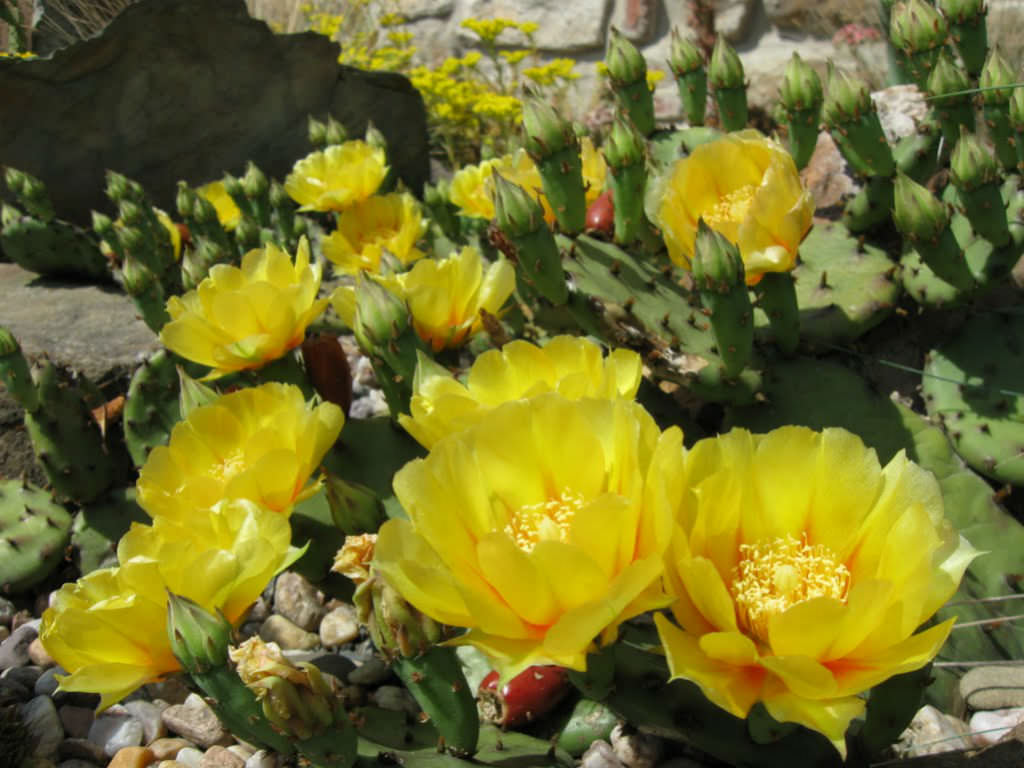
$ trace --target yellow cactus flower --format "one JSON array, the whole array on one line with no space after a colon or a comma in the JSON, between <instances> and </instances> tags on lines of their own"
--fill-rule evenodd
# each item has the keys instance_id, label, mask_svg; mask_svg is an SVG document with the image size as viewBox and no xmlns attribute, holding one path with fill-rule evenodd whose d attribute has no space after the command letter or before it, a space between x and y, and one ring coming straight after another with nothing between
<instances>
[{"instance_id":1,"label":"yellow cactus flower","mask_svg":"<svg viewBox=\"0 0 1024 768\"><path fill-rule=\"evenodd\" d=\"M524 148L513 153L482 162L475 166L466 166L455 173L451 181L450 194L451 202L460 208L462 214L469 217L494 219L493 188L492 174L496 171L507 180L521 186L528 192L540 198L544 209L546 221L550 224L556 219L543 193L543 186L539 170Z\"/></svg>"},{"instance_id":2,"label":"yellow cactus flower","mask_svg":"<svg viewBox=\"0 0 1024 768\"><path fill-rule=\"evenodd\" d=\"M671 608L679 627L660 615L655 618L673 677L693 680L710 700L742 719L759 700L777 721L799 723L824 734L845 754L844 734L851 719L864 712L865 701L856 695L894 675L919 669L937 654L952 626L951 620L914 634L954 593L966 568L976 553L945 518L941 492L934 477L899 453L883 468L857 436L838 428L817 432L801 427L784 427L760 436L741 429L698 442L685 458L685 494L665 569L669 590L678 597Z\"/></svg>"},{"instance_id":3,"label":"yellow cactus flower","mask_svg":"<svg viewBox=\"0 0 1024 768\"><path fill-rule=\"evenodd\" d=\"M373 564L408 602L434 620L470 630L448 644L471 644L485 652L505 680L532 664L555 664L584 671L588 650L614 639L621 621L669 602L660 586L664 555L682 492L682 434L676 426L662 433L643 407L627 400L567 399L554 392L501 404L476 425L438 442L426 458L410 462L394 476L394 490L410 520L389 519L379 530Z\"/></svg>"},{"instance_id":4,"label":"yellow cactus flower","mask_svg":"<svg viewBox=\"0 0 1024 768\"><path fill-rule=\"evenodd\" d=\"M469 370L466 383L462 384L444 368L422 359L416 370L409 415L401 414L398 420L410 435L428 449L443 437L479 422L487 413L503 403L554 391L568 399L593 398L634 400L642 375L642 366L639 354L625 349L616 349L603 358L601 346L584 338L558 335L541 348L524 340L512 341L501 348L489 350L480 355Z\"/></svg>"},{"instance_id":5,"label":"yellow cactus flower","mask_svg":"<svg viewBox=\"0 0 1024 768\"><path fill-rule=\"evenodd\" d=\"M395 193L382 196L373 196L348 208L339 214L337 230L323 240L322 247L324 254L341 272L352 274L365 270L375 273L380 271L382 253L386 250L404 265L421 258L424 253L415 246L426 233L428 224L416 199L408 193Z\"/></svg>"},{"instance_id":6,"label":"yellow cactus flower","mask_svg":"<svg viewBox=\"0 0 1024 768\"><path fill-rule=\"evenodd\" d=\"M210 202L214 208L221 226L227 231L231 231L235 229L241 219L241 211L233 199L228 193L223 181L214 181L197 188L196 192Z\"/></svg>"},{"instance_id":7,"label":"yellow cactus flower","mask_svg":"<svg viewBox=\"0 0 1024 768\"><path fill-rule=\"evenodd\" d=\"M298 161L284 183L285 190L300 206L300 211L340 211L365 199L376 193L389 170L384 149L370 144L362 140L351 140L313 153Z\"/></svg>"},{"instance_id":8,"label":"yellow cactus flower","mask_svg":"<svg viewBox=\"0 0 1024 768\"><path fill-rule=\"evenodd\" d=\"M160 332L160 341L177 355L215 369L205 379L213 379L235 371L258 368L280 357L301 343L308 325L326 309L328 299L317 299L321 281L322 267L319 263L310 265L308 241L304 237L300 240L294 264L288 254L273 244L248 252L243 258L240 268L223 264L215 265L197 288L179 297L173 295L166 304L171 320Z\"/></svg>"},{"instance_id":9,"label":"yellow cactus flower","mask_svg":"<svg viewBox=\"0 0 1024 768\"><path fill-rule=\"evenodd\" d=\"M221 502L182 524L159 518L151 525L134 524L118 545L119 566L91 572L76 582L63 585L42 617L40 639L49 654L70 674L58 678L61 690L100 694L102 710L144 685L181 669L169 646L166 624L168 590L195 601L209 611L220 611L235 625L273 577L294 562L302 552L290 546L291 534L287 519L246 500L233 500Z\"/></svg>"},{"instance_id":10,"label":"yellow cactus flower","mask_svg":"<svg viewBox=\"0 0 1024 768\"><path fill-rule=\"evenodd\" d=\"M582 175L585 188L585 198L588 206L603 192L606 183L607 167L603 154L597 150L589 137L585 136L580 138L581 152Z\"/></svg>"},{"instance_id":11,"label":"yellow cactus flower","mask_svg":"<svg viewBox=\"0 0 1024 768\"><path fill-rule=\"evenodd\" d=\"M442 349L459 346L470 336L482 329L481 310L496 316L515 288L515 273L513 265L504 258L500 258L485 269L482 257L474 246L464 246L462 250L442 260L425 259L416 263L410 271L384 280L398 285L395 293L406 299L415 331L436 352Z\"/></svg>"},{"instance_id":12,"label":"yellow cactus flower","mask_svg":"<svg viewBox=\"0 0 1024 768\"><path fill-rule=\"evenodd\" d=\"M320 482L308 484L308 479L337 438L345 421L342 410L332 403L323 403L314 407L306 403L298 386L269 383L253 388L247 388L223 395L208 405L198 407L173 428L168 445L152 449L138 477L138 504L155 518L162 516L178 520L190 520L197 509L204 509L224 498L246 498L286 515L294 504L317 492Z\"/></svg>"},{"instance_id":13,"label":"yellow cactus flower","mask_svg":"<svg viewBox=\"0 0 1024 768\"><path fill-rule=\"evenodd\" d=\"M814 199L802 182L791 155L776 142L751 129L728 134L698 147L688 156L677 161L659 181L649 185L646 202L647 215L661 229L671 260L687 269L693 257L697 226L700 219L738 246L745 267L747 284L756 284L764 273L788 271L795 266L798 247L811 226L814 210Z\"/></svg>"}]
</instances>

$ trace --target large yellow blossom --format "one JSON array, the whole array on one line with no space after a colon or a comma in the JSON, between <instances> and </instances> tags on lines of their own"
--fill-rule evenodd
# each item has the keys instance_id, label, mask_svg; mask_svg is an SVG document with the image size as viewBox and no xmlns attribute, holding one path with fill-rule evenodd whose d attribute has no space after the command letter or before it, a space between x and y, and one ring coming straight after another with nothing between
<instances>
[{"instance_id":1,"label":"large yellow blossom","mask_svg":"<svg viewBox=\"0 0 1024 768\"><path fill-rule=\"evenodd\" d=\"M388 173L385 151L362 140L351 140L310 154L296 163L284 183L285 190L300 206L300 211L340 211L375 194Z\"/></svg>"},{"instance_id":2,"label":"large yellow blossom","mask_svg":"<svg viewBox=\"0 0 1024 768\"><path fill-rule=\"evenodd\" d=\"M690 155L677 161L659 181L649 185L646 203L647 214L661 230L672 261L687 268L693 257L697 226L700 219L739 247L749 285L756 283L764 273L788 271L795 266L798 247L811 225L814 209L813 198L802 182L791 155L774 141L751 129L729 134L696 148Z\"/></svg>"},{"instance_id":3,"label":"large yellow blossom","mask_svg":"<svg viewBox=\"0 0 1024 768\"><path fill-rule=\"evenodd\" d=\"M160 332L161 342L178 355L215 369L207 378L214 378L239 370L258 368L280 357L302 342L307 326L323 312L328 303L328 299L317 299L321 281L322 267L319 263L310 265L308 241L304 237L300 240L294 264L288 254L273 244L248 252L243 258L240 268L223 264L215 265L197 288L179 297L173 295L166 304L171 320Z\"/></svg>"},{"instance_id":4,"label":"large yellow blossom","mask_svg":"<svg viewBox=\"0 0 1024 768\"><path fill-rule=\"evenodd\" d=\"M539 169L523 148L514 153L482 162L478 165L464 167L452 177L450 196L452 203L459 207L462 214L469 217L494 219L493 188L492 174L496 171L505 179L518 185L541 201L546 221L550 226L555 220L554 212L543 192L543 184ZM603 156L596 150L589 137L582 137L581 142L581 157L583 181L586 188L586 201L588 205L599 196L604 187L607 171Z\"/></svg>"},{"instance_id":5,"label":"large yellow blossom","mask_svg":"<svg viewBox=\"0 0 1024 768\"><path fill-rule=\"evenodd\" d=\"M600 346L581 337L557 336L541 348L524 340L511 341L499 350L488 350L478 357L471 367L465 385L458 381L445 369L424 359L417 367L410 406L410 415L400 415L399 420L408 433L428 449L444 436L479 422L492 409L506 402L554 391L569 399L592 398L633 400L643 375L639 354L625 349L615 349L604 359Z\"/></svg>"},{"instance_id":6,"label":"large yellow blossom","mask_svg":"<svg viewBox=\"0 0 1024 768\"><path fill-rule=\"evenodd\" d=\"M382 252L386 250L402 264L406 265L422 257L424 253L415 246L426 232L428 223L414 197L406 192L380 196L373 196L344 210L338 217L337 230L324 239L322 245L324 255L344 273L355 274L362 269L375 273L380 271Z\"/></svg>"},{"instance_id":7,"label":"large yellow blossom","mask_svg":"<svg viewBox=\"0 0 1024 768\"><path fill-rule=\"evenodd\" d=\"M166 626L167 590L194 600L210 612L220 610L231 623L237 623L274 575L290 565L302 552L290 547L291 534L287 519L246 500L222 501L181 525L165 519L156 519L152 526L135 523L117 547L120 565L92 572L75 582L63 585L42 617L40 638L48 653L70 674L59 678L61 690L100 693L100 708L108 707L141 686L181 668L169 646Z\"/></svg>"},{"instance_id":8,"label":"large yellow blossom","mask_svg":"<svg viewBox=\"0 0 1024 768\"><path fill-rule=\"evenodd\" d=\"M952 627L952 620L914 634L954 592L975 552L945 518L941 493L935 478L899 453L883 468L857 436L837 428L818 433L802 427L785 427L761 436L737 429L719 437L698 442L685 459L685 495L666 568L668 586L678 599L671 607L679 628L660 615L656 619L672 675L696 682L709 699L740 718L759 700L776 720L794 722L822 732L843 752L843 736L851 719L864 712L864 700L856 695L890 677L922 667L937 654Z\"/></svg>"},{"instance_id":9,"label":"large yellow blossom","mask_svg":"<svg viewBox=\"0 0 1024 768\"><path fill-rule=\"evenodd\" d=\"M373 563L402 596L423 613L443 623L471 629L453 643L474 645L487 654L506 679L532 664L557 664L582 671L598 635L603 643L614 639L618 625L628 617L668 603L658 584L675 510L682 492L682 435L677 427L662 432L639 404L623 400L568 400L554 392L501 405L474 426L438 442L426 458L412 461L396 474L393 487L410 520L389 519L380 529Z\"/></svg>"},{"instance_id":10,"label":"large yellow blossom","mask_svg":"<svg viewBox=\"0 0 1024 768\"><path fill-rule=\"evenodd\" d=\"M180 521L190 520L198 509L204 509L224 498L245 498L287 515L293 504L315 493L320 483L307 484L308 479L337 438L344 423L343 411L331 402L313 407L305 402L298 387L272 382L253 388L247 388L221 396L209 405L198 407L173 428L168 445L153 448L140 472L137 484L139 504L153 517L165 516Z\"/></svg>"}]
</instances>

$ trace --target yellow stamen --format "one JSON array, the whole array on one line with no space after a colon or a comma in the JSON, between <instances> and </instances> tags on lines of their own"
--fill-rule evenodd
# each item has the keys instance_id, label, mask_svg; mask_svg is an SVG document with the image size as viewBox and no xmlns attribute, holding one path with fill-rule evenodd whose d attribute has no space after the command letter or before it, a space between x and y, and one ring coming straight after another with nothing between
<instances>
[{"instance_id":1,"label":"yellow stamen","mask_svg":"<svg viewBox=\"0 0 1024 768\"><path fill-rule=\"evenodd\" d=\"M585 503L582 496L566 489L558 498L523 506L514 513L504 529L505 533L511 537L519 548L529 553L539 541L548 540L565 541L568 536L569 527L575 514Z\"/></svg>"},{"instance_id":2,"label":"yellow stamen","mask_svg":"<svg viewBox=\"0 0 1024 768\"><path fill-rule=\"evenodd\" d=\"M705 211L702 215L706 224L717 231L736 226L745 219L755 196L756 186L748 185L739 188L725 195L709 210Z\"/></svg>"},{"instance_id":3,"label":"yellow stamen","mask_svg":"<svg viewBox=\"0 0 1024 768\"><path fill-rule=\"evenodd\" d=\"M805 533L800 541L791 535L769 541L740 545L740 561L734 569L730 589L736 606L741 629L764 644L768 644L768 631L771 617L801 602L820 597L828 597L845 602L850 586L850 573L846 566L836 560L835 553L824 545L809 545Z\"/></svg>"}]
</instances>

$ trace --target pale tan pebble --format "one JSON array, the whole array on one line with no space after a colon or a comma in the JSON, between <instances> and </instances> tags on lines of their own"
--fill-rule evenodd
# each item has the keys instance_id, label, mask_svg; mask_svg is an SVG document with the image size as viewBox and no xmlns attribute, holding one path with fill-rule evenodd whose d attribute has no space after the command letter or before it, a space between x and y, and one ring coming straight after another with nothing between
<instances>
[{"instance_id":1,"label":"pale tan pebble","mask_svg":"<svg viewBox=\"0 0 1024 768\"><path fill-rule=\"evenodd\" d=\"M227 750L238 756L244 761L248 759L256 750L255 748L243 743L237 743L239 744L234 744L227 747Z\"/></svg>"},{"instance_id":2,"label":"pale tan pebble","mask_svg":"<svg viewBox=\"0 0 1024 768\"><path fill-rule=\"evenodd\" d=\"M175 760L163 760L156 764L156 768L185 768L187 767Z\"/></svg>"},{"instance_id":3,"label":"pale tan pebble","mask_svg":"<svg viewBox=\"0 0 1024 768\"><path fill-rule=\"evenodd\" d=\"M48 653L38 637L30 643L28 647L28 654L31 662L35 665L45 669L56 666L56 662Z\"/></svg>"},{"instance_id":4,"label":"pale tan pebble","mask_svg":"<svg viewBox=\"0 0 1024 768\"><path fill-rule=\"evenodd\" d=\"M173 760L181 749L188 747L194 747L193 743L184 738L164 737L154 741L149 746L158 760Z\"/></svg>"},{"instance_id":5,"label":"pale tan pebble","mask_svg":"<svg viewBox=\"0 0 1024 768\"><path fill-rule=\"evenodd\" d=\"M152 750L147 747L133 747L121 748L113 757L107 768L144 768L152 764L156 759Z\"/></svg>"},{"instance_id":6,"label":"pale tan pebble","mask_svg":"<svg viewBox=\"0 0 1024 768\"><path fill-rule=\"evenodd\" d=\"M245 764L245 760L225 747L219 746L213 746L206 750L199 762L199 768L244 768Z\"/></svg>"}]
</instances>

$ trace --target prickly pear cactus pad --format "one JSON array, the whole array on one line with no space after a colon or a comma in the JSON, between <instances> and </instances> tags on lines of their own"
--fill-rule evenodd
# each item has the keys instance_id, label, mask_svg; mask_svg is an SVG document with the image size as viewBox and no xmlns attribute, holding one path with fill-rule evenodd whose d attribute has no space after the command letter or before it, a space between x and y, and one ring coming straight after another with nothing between
<instances>
[{"instance_id":1,"label":"prickly pear cactus pad","mask_svg":"<svg viewBox=\"0 0 1024 768\"><path fill-rule=\"evenodd\" d=\"M897 266L881 248L860 243L837 223L817 222L799 248L799 263L793 272L800 312L800 333L805 342L834 343L855 339L883 321L891 312L899 296L900 286L895 278ZM755 322L760 326L767 326L767 317L761 312L755 312Z\"/></svg>"},{"instance_id":2,"label":"prickly pear cactus pad","mask_svg":"<svg viewBox=\"0 0 1024 768\"><path fill-rule=\"evenodd\" d=\"M46 578L60 562L69 537L72 518L67 510L53 500L49 493L15 479L0 483L0 594L18 593Z\"/></svg>"},{"instance_id":3,"label":"prickly pear cactus pad","mask_svg":"<svg viewBox=\"0 0 1024 768\"><path fill-rule=\"evenodd\" d=\"M922 390L929 415L943 427L957 451L972 468L1000 482L1016 485L1024 484L1024 367L1021 358L1024 353L1024 313L1006 311L975 316L969 319L956 337L939 349L933 350L927 356L922 383Z\"/></svg>"}]
</instances>

